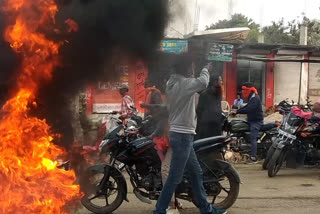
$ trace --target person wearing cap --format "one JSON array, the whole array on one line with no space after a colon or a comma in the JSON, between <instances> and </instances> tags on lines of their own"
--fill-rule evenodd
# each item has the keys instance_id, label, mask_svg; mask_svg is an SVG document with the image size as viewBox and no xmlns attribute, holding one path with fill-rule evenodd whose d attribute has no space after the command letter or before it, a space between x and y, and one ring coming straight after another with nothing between
<instances>
[{"instance_id":1,"label":"person wearing cap","mask_svg":"<svg viewBox=\"0 0 320 214\"><path fill-rule=\"evenodd\" d=\"M120 88L119 87L119 92L122 97L122 100L121 109L119 113L121 114L120 118L122 119L126 119L130 118L135 114L137 113L133 99L129 96L128 91L129 93L129 88L127 84L122 84Z\"/></svg>"},{"instance_id":2,"label":"person wearing cap","mask_svg":"<svg viewBox=\"0 0 320 214\"><path fill-rule=\"evenodd\" d=\"M257 162L257 142L258 134L263 124L263 114L261 101L256 88L254 87L252 83L244 83L242 86L242 94L244 98L248 100L248 101L247 105L237 110L233 110L232 113L235 114L247 114L247 120L250 126L250 131L251 151L251 156L248 160L247 162L248 164Z\"/></svg>"}]
</instances>

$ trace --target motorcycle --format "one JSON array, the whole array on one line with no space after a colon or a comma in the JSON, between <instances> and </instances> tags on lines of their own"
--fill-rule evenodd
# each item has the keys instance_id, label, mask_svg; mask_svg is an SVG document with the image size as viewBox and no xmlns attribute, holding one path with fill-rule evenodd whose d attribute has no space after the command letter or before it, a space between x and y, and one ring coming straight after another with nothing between
<instances>
[{"instance_id":1,"label":"motorcycle","mask_svg":"<svg viewBox=\"0 0 320 214\"><path fill-rule=\"evenodd\" d=\"M230 114L223 114L223 131L227 132L227 134L232 134L237 137L237 141L231 145L231 149L236 152L239 152L243 154L250 154L251 150L250 132L250 128L249 124L246 120L242 119L233 119L229 121ZM279 125L279 123L275 121L273 122L264 123L259 133L257 143L258 141L257 150L258 157L262 159L266 157L266 154L270 146L272 145L273 139L277 134L277 128Z\"/></svg>"},{"instance_id":2,"label":"motorcycle","mask_svg":"<svg viewBox=\"0 0 320 214\"><path fill-rule=\"evenodd\" d=\"M276 106L275 107L276 110L275 111L280 113L283 117L279 125L278 129L284 128L283 127L284 125L290 112L293 105L293 101L292 104L289 104L287 100L283 100ZM272 139L272 143L267 152L266 156L262 165L262 169L265 170L269 169L268 168L268 165L272 157L272 156L276 149L279 142L276 137L273 137Z\"/></svg>"},{"instance_id":3,"label":"motorcycle","mask_svg":"<svg viewBox=\"0 0 320 214\"><path fill-rule=\"evenodd\" d=\"M108 134L100 147L102 153L110 153L111 159L109 164L100 164L89 167L86 174L87 176L82 178L80 183L84 194L81 201L84 206L93 213L110 213L114 211L125 201L129 202L127 195L128 190L127 183L123 171L127 172L131 184L135 195L139 200L145 203L151 203L151 200L157 200L160 194L162 188L161 169L161 162L154 147L154 143L151 138L137 136L139 129L130 129L121 125ZM239 193L240 179L239 175L232 165L224 161L225 148L228 144L233 142L236 138L229 136L220 136L199 140L194 142L194 148L203 171L204 181L204 187L211 203L218 208L226 209L232 206L236 200ZM195 203L192 192L192 186L186 173L176 190L176 197L185 200ZM122 163L116 166L116 162Z\"/></svg>"},{"instance_id":4,"label":"motorcycle","mask_svg":"<svg viewBox=\"0 0 320 214\"><path fill-rule=\"evenodd\" d=\"M307 163L306 161L317 163L315 162L319 163L320 157L320 145L317 143L320 139L318 134L314 134L310 131L310 127L317 123L318 119L312 119L312 112L305 112L297 107L293 107L291 111L288 115L283 125L279 130L279 134L277 137L278 143L272 146L273 153L270 161L267 166L268 170L268 177L274 177L278 173L284 161L287 161L287 165L291 164L294 169L297 163L303 164Z\"/></svg>"},{"instance_id":5,"label":"motorcycle","mask_svg":"<svg viewBox=\"0 0 320 214\"><path fill-rule=\"evenodd\" d=\"M291 110L294 106L304 110L306 111L310 111L311 109L311 103L309 100L309 96L306 101L307 104L305 105L295 105L294 101L291 102L291 104L286 100L281 101L278 105L275 106L275 111L280 113L283 117L279 125L280 125L278 129L284 130L283 129L285 128L285 124L288 119L289 113L290 115ZM269 169L268 168L268 165L271 160L272 157L277 148L280 141L279 142L279 138L275 137L277 138L273 138L272 143L267 152L266 156L262 165L262 169L265 170Z\"/></svg>"}]
</instances>

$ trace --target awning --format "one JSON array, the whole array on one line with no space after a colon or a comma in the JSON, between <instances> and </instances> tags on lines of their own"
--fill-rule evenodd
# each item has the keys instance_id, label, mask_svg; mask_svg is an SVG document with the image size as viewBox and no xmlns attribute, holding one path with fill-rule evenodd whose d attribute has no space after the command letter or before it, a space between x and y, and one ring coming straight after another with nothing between
<instances>
[{"instance_id":1,"label":"awning","mask_svg":"<svg viewBox=\"0 0 320 214\"><path fill-rule=\"evenodd\" d=\"M189 38L198 39L204 39L220 41L239 42L243 42L247 37L249 33L250 29L247 27L244 27L240 28L232 28L222 29L218 29L203 31L196 31L189 34L185 36L185 39L191 39Z\"/></svg>"}]
</instances>

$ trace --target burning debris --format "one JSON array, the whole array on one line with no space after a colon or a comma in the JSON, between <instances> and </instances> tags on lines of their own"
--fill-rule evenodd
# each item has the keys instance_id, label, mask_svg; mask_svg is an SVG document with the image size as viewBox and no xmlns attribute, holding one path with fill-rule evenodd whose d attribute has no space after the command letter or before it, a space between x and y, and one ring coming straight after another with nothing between
<instances>
[{"instance_id":1,"label":"burning debris","mask_svg":"<svg viewBox=\"0 0 320 214\"><path fill-rule=\"evenodd\" d=\"M94 1L38 0L5 0L0 4L1 10L0 17L5 17L5 22L0 24L6 43L0 45L7 48L1 49L0 56L8 56L14 59L21 59L16 61L9 61L8 66L2 66L2 75L11 81L4 88L10 87L3 97L11 96L3 105L0 123L0 176L1 180L0 207L0 213L66 213L65 206L80 197L79 186L74 185L75 175L73 171L65 171L57 168L56 157L66 152L60 147L56 146L53 142L60 138L55 133L62 133L63 142L71 143L69 122L70 116L66 108L68 99L88 82L96 80L102 72L109 68L107 65L113 60L112 56L114 51L119 49L138 58L145 58L157 47L163 34L167 16L167 2L163 0L148 1L142 0L98 0ZM34 109L35 113L30 114L30 109ZM4 65L2 59L0 65Z\"/></svg>"}]
</instances>

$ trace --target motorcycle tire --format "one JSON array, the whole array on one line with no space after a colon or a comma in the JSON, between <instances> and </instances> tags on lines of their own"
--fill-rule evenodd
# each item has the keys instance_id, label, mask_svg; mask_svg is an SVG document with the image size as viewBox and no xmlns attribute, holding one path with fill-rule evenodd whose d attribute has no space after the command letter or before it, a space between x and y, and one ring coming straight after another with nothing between
<instances>
[{"instance_id":1,"label":"motorcycle tire","mask_svg":"<svg viewBox=\"0 0 320 214\"><path fill-rule=\"evenodd\" d=\"M267 170L268 168L268 166L276 149L277 148L275 148L271 145L268 150L266 157L263 163L262 168L263 170Z\"/></svg>"},{"instance_id":2,"label":"motorcycle tire","mask_svg":"<svg viewBox=\"0 0 320 214\"><path fill-rule=\"evenodd\" d=\"M276 151L274 153L268 166L268 175L269 177L273 177L276 176L276 175L280 169L286 157L286 150L280 149L276 149Z\"/></svg>"},{"instance_id":3,"label":"motorcycle tire","mask_svg":"<svg viewBox=\"0 0 320 214\"><path fill-rule=\"evenodd\" d=\"M122 203L125 199L126 187L125 187L123 182L123 178L117 174L117 171L113 170L110 173L110 177L109 182L112 179L117 186L117 195L114 201L110 204L108 203L108 199L105 198L110 197L106 195L105 195L97 197L99 200L103 197L106 199L104 201L106 205L98 205L92 202L92 200L88 199L93 197L90 197L86 192L89 192L85 190L85 194L81 200L82 205L87 209L92 212L96 214L102 214L111 213L121 206ZM99 171L90 171L88 176L86 176L86 180L84 182L84 180L81 182L85 184L90 182L91 178L92 178L100 174L103 176L103 173ZM84 188L88 190L88 187ZM100 183L100 180L97 182Z\"/></svg>"},{"instance_id":4,"label":"motorcycle tire","mask_svg":"<svg viewBox=\"0 0 320 214\"><path fill-rule=\"evenodd\" d=\"M227 209L231 207L234 204L238 197L240 188L239 176L235 169L232 166L224 169L222 169L220 170L228 180L230 185L230 188L228 196L222 201L218 203L214 203L212 200L211 204L216 208L223 209ZM216 172L218 170L215 168L211 170ZM195 200L192 200L195 205L197 206L195 202ZM205 177L206 177L205 173L204 176ZM206 175L209 176L211 175Z\"/></svg>"}]
</instances>

